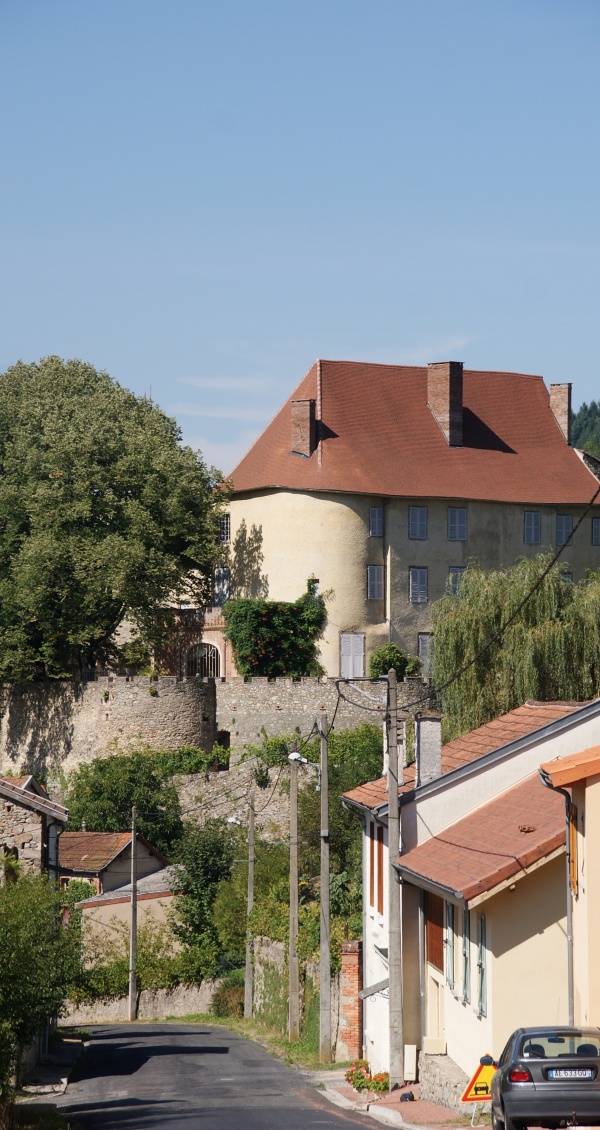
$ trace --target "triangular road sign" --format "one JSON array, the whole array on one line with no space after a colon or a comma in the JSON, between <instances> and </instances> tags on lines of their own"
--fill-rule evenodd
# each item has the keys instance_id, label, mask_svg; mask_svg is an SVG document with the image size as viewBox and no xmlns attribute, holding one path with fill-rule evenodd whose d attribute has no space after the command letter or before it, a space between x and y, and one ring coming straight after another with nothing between
<instances>
[{"instance_id":1,"label":"triangular road sign","mask_svg":"<svg viewBox=\"0 0 600 1130\"><path fill-rule=\"evenodd\" d=\"M474 1074L461 1097L461 1102L466 1103L480 1103L491 1101L491 1081L496 1069L492 1062L489 1064L479 1064Z\"/></svg>"}]
</instances>

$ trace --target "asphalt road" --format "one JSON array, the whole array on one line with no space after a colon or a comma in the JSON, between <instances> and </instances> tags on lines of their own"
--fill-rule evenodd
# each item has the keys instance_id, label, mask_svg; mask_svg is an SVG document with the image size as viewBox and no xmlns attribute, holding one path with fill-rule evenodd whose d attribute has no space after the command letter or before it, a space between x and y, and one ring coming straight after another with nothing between
<instances>
[{"instance_id":1,"label":"asphalt road","mask_svg":"<svg viewBox=\"0 0 600 1130\"><path fill-rule=\"evenodd\" d=\"M301 1072L288 1068L258 1045L218 1027L176 1024L97 1026L76 1081L70 1084L58 1103L61 1114L82 1130L197 1130L328 1130L357 1130L375 1126L371 1119L335 1108L311 1086Z\"/></svg>"}]
</instances>

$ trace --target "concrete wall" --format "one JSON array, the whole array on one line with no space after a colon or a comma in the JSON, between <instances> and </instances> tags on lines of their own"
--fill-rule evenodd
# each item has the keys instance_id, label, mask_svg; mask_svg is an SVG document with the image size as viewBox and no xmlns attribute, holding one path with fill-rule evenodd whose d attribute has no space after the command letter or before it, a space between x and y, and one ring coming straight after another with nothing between
<instances>
[{"instance_id":1,"label":"concrete wall","mask_svg":"<svg viewBox=\"0 0 600 1130\"><path fill-rule=\"evenodd\" d=\"M450 566L464 566L474 557L486 568L512 565L520 555L532 557L544 549L556 548L556 507L473 502L468 500L404 499L270 490L230 500L231 534L232 595L266 596L270 599L296 600L304 591L309 574L319 578L321 591L333 590L328 605L328 621L321 646L321 660L330 676L340 674L340 632L365 633L367 655L390 639L414 654L418 646L418 633L431 631L430 603L444 594ZM600 567L600 547L591 545L591 515L571 548L563 556L576 581L584 578L586 569ZM429 603L412 605L408 599L408 571L411 566L425 566L429 572ZM467 541L448 541L447 516L449 504L467 508ZM428 507L427 539L417 540L408 538L408 512L410 504ZM367 565L385 566L385 600L367 600ZM537 545L524 544L524 509L541 511L541 542ZM369 507L385 508L384 537L369 536ZM573 515L573 525L582 512L582 507L562 507L559 512Z\"/></svg>"},{"instance_id":2,"label":"concrete wall","mask_svg":"<svg viewBox=\"0 0 600 1130\"><path fill-rule=\"evenodd\" d=\"M57 682L13 685L6 688L4 708L0 726L0 772L31 772L42 777L72 770L81 764L108 753L110 744L116 742L122 749L129 743L144 744L154 748L175 749L184 744L210 750L215 740L215 683L195 679L178 681L175 677L161 677L155 681L142 677L127 678L114 676L87 683Z\"/></svg>"}]
</instances>

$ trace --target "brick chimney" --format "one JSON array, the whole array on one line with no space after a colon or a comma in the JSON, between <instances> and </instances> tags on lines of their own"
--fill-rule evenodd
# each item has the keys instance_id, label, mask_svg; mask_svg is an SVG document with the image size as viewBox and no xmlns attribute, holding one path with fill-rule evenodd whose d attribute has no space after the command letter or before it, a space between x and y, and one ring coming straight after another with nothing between
<instances>
[{"instance_id":1,"label":"brick chimney","mask_svg":"<svg viewBox=\"0 0 600 1130\"><path fill-rule=\"evenodd\" d=\"M293 400L291 404L292 436L291 453L309 458L315 449L316 445L315 438L315 399Z\"/></svg>"},{"instance_id":2,"label":"brick chimney","mask_svg":"<svg viewBox=\"0 0 600 1130\"><path fill-rule=\"evenodd\" d=\"M572 387L570 383L550 384L550 408L566 440L567 444L570 444L571 430L571 389Z\"/></svg>"},{"instance_id":3,"label":"brick chimney","mask_svg":"<svg viewBox=\"0 0 600 1130\"><path fill-rule=\"evenodd\" d=\"M441 776L442 769L441 762L441 715L433 714L422 715L416 719L416 757L417 785L423 785Z\"/></svg>"},{"instance_id":4,"label":"brick chimney","mask_svg":"<svg viewBox=\"0 0 600 1130\"><path fill-rule=\"evenodd\" d=\"M443 433L449 446L462 446L463 440L463 364L459 362L442 362L428 364L427 389L427 404Z\"/></svg>"}]
</instances>

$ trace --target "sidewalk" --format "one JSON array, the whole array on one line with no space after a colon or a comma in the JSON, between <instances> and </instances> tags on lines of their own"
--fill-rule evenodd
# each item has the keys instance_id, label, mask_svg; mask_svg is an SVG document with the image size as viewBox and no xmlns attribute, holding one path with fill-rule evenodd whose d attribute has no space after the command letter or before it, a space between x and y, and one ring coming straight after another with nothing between
<instances>
[{"instance_id":1,"label":"sidewalk","mask_svg":"<svg viewBox=\"0 0 600 1130\"><path fill-rule=\"evenodd\" d=\"M370 1115L379 1122L409 1130L423 1130L427 1128L450 1130L457 1128L464 1130L469 1125L473 1109L471 1104L465 1105L465 1113L461 1114L449 1108L419 1098L419 1084L407 1084L393 1092L375 1096L358 1093L345 1081L344 1069L324 1073L312 1073L311 1080L328 1100L341 1107ZM489 1113L484 1109L476 1121L476 1126L490 1125ZM402 1094L410 1091L415 1096L414 1101L401 1101Z\"/></svg>"},{"instance_id":2,"label":"sidewalk","mask_svg":"<svg viewBox=\"0 0 600 1130\"><path fill-rule=\"evenodd\" d=\"M19 1102L32 1102L44 1095L59 1095L65 1092L73 1067L81 1055L85 1042L79 1038L67 1037L51 1041L49 1053L45 1059L37 1064L26 1075L21 1089L23 1097L19 1097Z\"/></svg>"}]
</instances>

